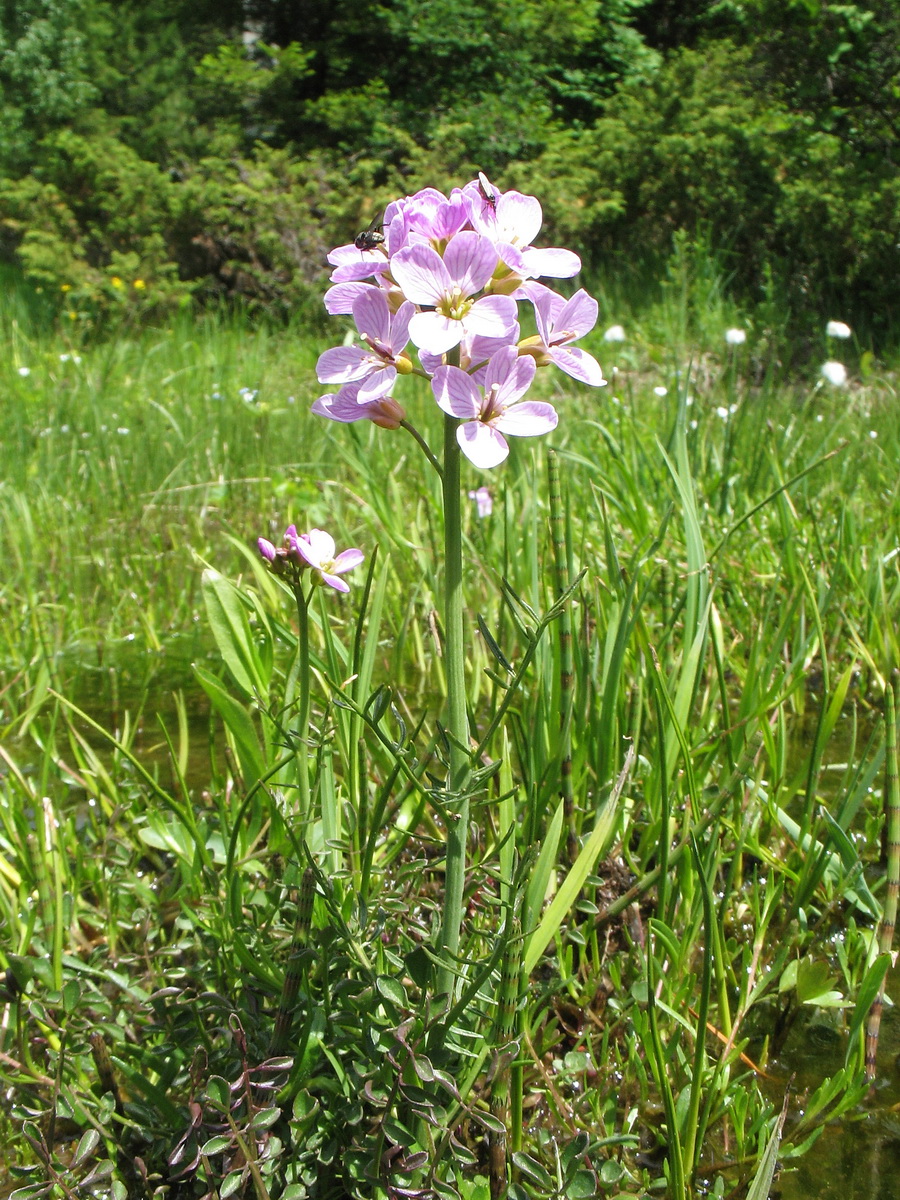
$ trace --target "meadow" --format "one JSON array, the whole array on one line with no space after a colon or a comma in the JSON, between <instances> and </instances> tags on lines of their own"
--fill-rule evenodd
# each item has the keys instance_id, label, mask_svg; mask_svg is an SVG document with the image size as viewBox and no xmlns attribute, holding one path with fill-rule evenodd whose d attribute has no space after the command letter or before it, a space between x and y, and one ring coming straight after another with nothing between
<instances>
[{"instance_id":1,"label":"meadow","mask_svg":"<svg viewBox=\"0 0 900 1200\"><path fill-rule=\"evenodd\" d=\"M315 362L335 333L255 323L233 313L184 314L163 327L84 332L79 318L43 322L30 295L10 283L2 301L0 529L0 965L6 972L0 1033L0 1173L16 1196L323 1197L768 1196L777 1158L786 1197L793 1167L822 1134L897 1100L883 1064L868 1087L864 1028L890 964L883 939L891 741L884 703L900 654L900 436L896 372L811 316L805 357L778 341L778 314L736 312L712 264L675 260L662 286L639 306L599 287L602 323L587 342L610 383L591 391L558 374L540 385L561 416L550 438L516 443L507 464L489 475L464 464L465 685L475 764L456 1001L449 1012L433 1002L434 940L444 882L446 735L440 484L407 432L316 420ZM365 552L348 594L310 604L312 759L309 837L297 835L297 611L255 548L293 522ZM442 418L422 382L415 424L437 440ZM838 358L849 368L847 384L831 384L819 367ZM489 515L468 495L488 486Z\"/></svg>"}]
</instances>

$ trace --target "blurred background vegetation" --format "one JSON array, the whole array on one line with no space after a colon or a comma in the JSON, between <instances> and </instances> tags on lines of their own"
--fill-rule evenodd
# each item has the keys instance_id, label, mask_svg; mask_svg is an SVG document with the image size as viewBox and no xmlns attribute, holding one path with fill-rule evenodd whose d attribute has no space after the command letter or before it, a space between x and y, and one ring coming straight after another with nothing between
<instances>
[{"instance_id":1,"label":"blurred background vegetation","mask_svg":"<svg viewBox=\"0 0 900 1200\"><path fill-rule=\"evenodd\" d=\"M900 239L900 174L896 160L900 115L900 7L892 0L836 5L809 0L320 0L0 0L0 257L25 275L52 316L93 327L121 314L149 319L181 306L232 298L275 315L319 308L327 249L376 219L385 201L428 184L449 189L482 168L500 186L535 193L545 205L545 243L573 246L595 279L614 278L638 292L661 275L677 241L713 255L738 304L774 311L788 325L794 313L848 319L864 343L881 349L898 341L894 306Z\"/></svg>"}]
</instances>

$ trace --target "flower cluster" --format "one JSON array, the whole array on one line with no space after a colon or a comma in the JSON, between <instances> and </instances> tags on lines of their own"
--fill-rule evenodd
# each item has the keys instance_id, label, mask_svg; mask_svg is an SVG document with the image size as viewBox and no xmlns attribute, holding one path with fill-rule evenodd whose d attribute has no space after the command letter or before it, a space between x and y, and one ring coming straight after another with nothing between
<instances>
[{"instance_id":1,"label":"flower cluster","mask_svg":"<svg viewBox=\"0 0 900 1200\"><path fill-rule=\"evenodd\" d=\"M340 592L349 592L349 586L340 576L361 563L364 556L358 548L348 549L337 555L334 539L326 531L315 529L300 535L292 523L285 532L282 545L277 547L267 539L260 537L257 542L260 554L268 562L273 573L284 578L293 585L299 582L303 572L310 569L313 585L326 585Z\"/></svg>"},{"instance_id":2,"label":"flower cluster","mask_svg":"<svg viewBox=\"0 0 900 1200\"><path fill-rule=\"evenodd\" d=\"M542 224L542 210L536 198L515 191L501 192L483 174L447 197L431 187L388 205L378 230L369 230L327 256L334 269L325 302L329 314L353 316L361 343L332 348L321 355L316 368L319 381L339 389L322 396L312 406L315 413L343 423L366 419L391 430L406 423L406 413L392 394L400 377L414 373L430 379L435 400L445 413L461 421L456 435L463 453L479 468L495 467L510 454L506 436L536 436L554 429L559 418L549 403L523 401L539 367L553 365L580 382L599 387L606 384L599 363L589 354L571 344L595 327L598 303L582 289L568 300L538 281L539 277L570 279L582 266L576 254L562 248L540 249L532 246ZM522 339L518 318L520 301L532 305L537 334ZM410 344L418 351L416 364Z\"/></svg>"}]
</instances>

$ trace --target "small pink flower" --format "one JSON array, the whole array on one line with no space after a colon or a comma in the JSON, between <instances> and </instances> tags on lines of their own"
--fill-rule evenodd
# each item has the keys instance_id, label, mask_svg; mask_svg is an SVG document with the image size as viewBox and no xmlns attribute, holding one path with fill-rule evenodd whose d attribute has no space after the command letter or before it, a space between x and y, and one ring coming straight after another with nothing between
<instances>
[{"instance_id":1,"label":"small pink flower","mask_svg":"<svg viewBox=\"0 0 900 1200\"><path fill-rule=\"evenodd\" d=\"M367 400L360 400L361 383L348 384L335 394L327 394L317 399L310 408L313 413L341 423L351 423L361 420L367 419L382 428L397 429L406 416L404 410L390 395L382 394Z\"/></svg>"},{"instance_id":2,"label":"small pink flower","mask_svg":"<svg viewBox=\"0 0 900 1200\"><path fill-rule=\"evenodd\" d=\"M479 519L483 519L488 517L492 514L493 502L491 492L487 487L483 485L477 489L468 491L468 497L475 502Z\"/></svg>"},{"instance_id":3,"label":"small pink flower","mask_svg":"<svg viewBox=\"0 0 900 1200\"><path fill-rule=\"evenodd\" d=\"M505 436L536 436L549 432L557 426L558 416L550 404L539 402L519 402L534 378L536 365L532 356L518 356L516 347L506 347L491 358L486 371L483 393L463 370L452 366L440 367L435 373L432 386L439 407L448 414L459 418L464 422L457 431L457 439L463 452L475 466L486 468L497 466L507 458L510 450Z\"/></svg>"},{"instance_id":4,"label":"small pink flower","mask_svg":"<svg viewBox=\"0 0 900 1200\"><path fill-rule=\"evenodd\" d=\"M474 299L490 279L498 261L496 249L489 239L470 231L462 231L448 243L443 259L431 245L421 242L412 243L396 255L391 264L391 272L407 299L430 310L414 314L409 325L409 334L416 346L437 356L456 346L468 335L507 337L516 320L516 302L508 296L490 296Z\"/></svg>"},{"instance_id":5,"label":"small pink flower","mask_svg":"<svg viewBox=\"0 0 900 1200\"><path fill-rule=\"evenodd\" d=\"M568 301L541 284L528 284L525 288L534 305L539 337L526 339L519 349L533 356L540 366L551 362L575 379L592 386L605 386L602 369L594 357L579 348L571 348L571 343L588 333L596 323L598 312L598 303L582 288Z\"/></svg>"},{"instance_id":6,"label":"small pink flower","mask_svg":"<svg viewBox=\"0 0 900 1200\"><path fill-rule=\"evenodd\" d=\"M363 562L364 555L360 550L355 548L342 551L339 555L335 554L336 548L334 540L328 532L318 529L312 529L309 533L296 536L293 540L294 547L301 557L313 571L314 582L327 585L338 591L346 593L350 588L339 576Z\"/></svg>"},{"instance_id":7,"label":"small pink flower","mask_svg":"<svg viewBox=\"0 0 900 1200\"><path fill-rule=\"evenodd\" d=\"M409 323L415 312L414 304L405 302L395 314L391 314L386 293L371 285L354 300L352 308L353 316L365 346L354 345L337 347L325 351L317 362L317 375L320 382L344 384L361 380L359 403L375 399L391 390L399 369L406 374L410 373L413 364L403 353L409 341Z\"/></svg>"}]
</instances>

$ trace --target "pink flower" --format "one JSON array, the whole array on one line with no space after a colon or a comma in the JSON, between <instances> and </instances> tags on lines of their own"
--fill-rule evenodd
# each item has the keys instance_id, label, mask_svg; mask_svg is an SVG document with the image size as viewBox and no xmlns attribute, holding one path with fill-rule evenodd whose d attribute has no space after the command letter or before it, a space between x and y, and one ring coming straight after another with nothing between
<instances>
[{"instance_id":1,"label":"pink flower","mask_svg":"<svg viewBox=\"0 0 900 1200\"><path fill-rule=\"evenodd\" d=\"M384 429L397 429L406 416L404 410L390 395L381 394L366 400L360 400L361 383L351 383L340 389L338 393L325 395L317 399L310 408L313 413L341 423L350 423L367 419Z\"/></svg>"},{"instance_id":2,"label":"pink flower","mask_svg":"<svg viewBox=\"0 0 900 1200\"><path fill-rule=\"evenodd\" d=\"M327 585L338 591L345 593L349 591L349 585L338 577L363 562L364 554L358 549L348 549L335 556L336 545L331 535L321 529L313 529L309 533L296 536L293 540L293 546L305 562L313 571L314 582Z\"/></svg>"},{"instance_id":3,"label":"pink flower","mask_svg":"<svg viewBox=\"0 0 900 1200\"><path fill-rule=\"evenodd\" d=\"M514 436L535 436L549 432L557 426L558 418L553 406L540 402L519 402L534 378L536 365L532 356L519 356L515 346L502 349L492 357L486 370L483 394L464 370L451 366L438 367L431 384L441 410L464 421L457 431L457 439L464 454L478 467L489 468L499 465L509 455L509 447L504 434Z\"/></svg>"},{"instance_id":4,"label":"pink flower","mask_svg":"<svg viewBox=\"0 0 900 1200\"><path fill-rule=\"evenodd\" d=\"M369 286L355 299L352 306L353 316L366 348L357 345L337 347L324 352L317 362L317 376L321 383L345 383L363 381L359 390L359 402L364 403L377 398L392 389L399 368L405 375L412 371L412 363L403 353L409 341L409 323L415 311L413 303L405 302L392 317L386 295L382 290Z\"/></svg>"},{"instance_id":5,"label":"pink flower","mask_svg":"<svg viewBox=\"0 0 900 1200\"><path fill-rule=\"evenodd\" d=\"M539 333L537 337L526 339L520 346L520 351L532 355L540 366L553 363L572 377L591 386L606 386L599 363L590 354L578 348L569 348L570 344L590 331L596 323L598 312L598 303L582 288L568 301L541 284L526 284L525 290L534 303L536 321Z\"/></svg>"},{"instance_id":6,"label":"pink flower","mask_svg":"<svg viewBox=\"0 0 900 1200\"><path fill-rule=\"evenodd\" d=\"M468 497L475 502L479 519L483 519L488 517L492 514L493 502L491 492L486 486L482 486L477 489L468 491Z\"/></svg>"},{"instance_id":7,"label":"pink flower","mask_svg":"<svg viewBox=\"0 0 900 1200\"><path fill-rule=\"evenodd\" d=\"M391 272L407 299L430 310L414 314L409 325L410 338L419 347L438 356L456 346L469 334L490 337L506 337L516 322L516 302L507 296L490 296L474 299L490 279L498 261L496 248L489 239L470 231L462 231L450 241L442 258L432 246L422 242L413 243L398 253L391 263Z\"/></svg>"},{"instance_id":8,"label":"pink flower","mask_svg":"<svg viewBox=\"0 0 900 1200\"><path fill-rule=\"evenodd\" d=\"M497 247L499 256L515 275L522 279L541 277L568 278L576 275L582 266L578 256L569 250L558 248L536 249L531 244L542 226L542 208L536 197L524 195L516 191L501 193L485 178L479 175L479 180L467 184L463 190L469 196L471 220L475 230L491 239ZM495 202L486 201L484 196L490 188Z\"/></svg>"}]
</instances>

